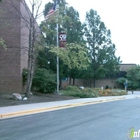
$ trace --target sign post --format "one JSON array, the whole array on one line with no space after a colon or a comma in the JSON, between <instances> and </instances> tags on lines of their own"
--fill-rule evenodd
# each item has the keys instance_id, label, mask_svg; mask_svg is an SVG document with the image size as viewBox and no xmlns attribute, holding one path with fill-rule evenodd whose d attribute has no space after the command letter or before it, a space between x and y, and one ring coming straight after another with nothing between
<instances>
[{"instance_id":1,"label":"sign post","mask_svg":"<svg viewBox=\"0 0 140 140\"><path fill-rule=\"evenodd\" d=\"M59 44L60 48L66 48L66 33L62 32L60 32L59 35Z\"/></svg>"}]
</instances>

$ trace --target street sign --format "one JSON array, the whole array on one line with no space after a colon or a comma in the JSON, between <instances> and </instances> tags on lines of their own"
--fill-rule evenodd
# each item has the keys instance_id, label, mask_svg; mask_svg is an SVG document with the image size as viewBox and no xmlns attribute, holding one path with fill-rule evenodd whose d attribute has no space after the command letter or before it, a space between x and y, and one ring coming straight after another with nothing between
<instances>
[{"instance_id":1,"label":"street sign","mask_svg":"<svg viewBox=\"0 0 140 140\"><path fill-rule=\"evenodd\" d=\"M60 47L65 48L66 46L66 33L62 32L60 32L59 35L59 45Z\"/></svg>"}]
</instances>

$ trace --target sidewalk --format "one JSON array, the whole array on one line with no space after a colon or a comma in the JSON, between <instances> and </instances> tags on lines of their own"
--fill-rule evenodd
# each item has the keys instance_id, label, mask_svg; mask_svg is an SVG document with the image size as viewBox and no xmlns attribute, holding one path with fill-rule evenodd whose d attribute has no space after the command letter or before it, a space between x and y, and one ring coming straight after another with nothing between
<instances>
[{"instance_id":1,"label":"sidewalk","mask_svg":"<svg viewBox=\"0 0 140 140\"><path fill-rule=\"evenodd\" d=\"M106 102L120 100L136 98L140 98L140 94L133 94L128 92L128 95L120 96L111 96L107 97L89 98L76 99L70 100L60 101L48 102L40 103L30 104L14 106L2 107L0 107L0 119L5 118L20 116L27 115L31 114L44 112L56 110L67 108L69 108L73 107L86 105L93 104L101 103Z\"/></svg>"}]
</instances>

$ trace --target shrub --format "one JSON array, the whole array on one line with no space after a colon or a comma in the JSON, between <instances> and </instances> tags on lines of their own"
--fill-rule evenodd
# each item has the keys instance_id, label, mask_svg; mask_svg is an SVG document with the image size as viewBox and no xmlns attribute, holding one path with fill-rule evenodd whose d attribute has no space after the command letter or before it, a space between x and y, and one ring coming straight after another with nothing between
<instances>
[{"instance_id":1,"label":"shrub","mask_svg":"<svg viewBox=\"0 0 140 140\"><path fill-rule=\"evenodd\" d=\"M61 91L63 95L71 96L75 97L84 98L91 98L101 96L114 96L125 95L127 94L125 90L113 89L107 89L103 90L99 88L85 88L82 90L81 91L78 87L74 86L69 86L65 89L67 90Z\"/></svg>"},{"instance_id":2,"label":"shrub","mask_svg":"<svg viewBox=\"0 0 140 140\"><path fill-rule=\"evenodd\" d=\"M110 86L106 85L105 89L108 89L109 87Z\"/></svg>"},{"instance_id":3,"label":"shrub","mask_svg":"<svg viewBox=\"0 0 140 140\"><path fill-rule=\"evenodd\" d=\"M88 98L97 97L98 96L98 92L93 90L94 89L89 88L85 88L82 90L80 89L76 86L68 86L63 92L62 90L63 95L71 96L75 97L84 98Z\"/></svg>"},{"instance_id":4,"label":"shrub","mask_svg":"<svg viewBox=\"0 0 140 140\"><path fill-rule=\"evenodd\" d=\"M119 78L115 81L123 88L124 88L124 84L126 80L126 78L122 77Z\"/></svg>"},{"instance_id":5,"label":"shrub","mask_svg":"<svg viewBox=\"0 0 140 140\"><path fill-rule=\"evenodd\" d=\"M67 91L72 91L77 92L81 92L81 90L76 86L69 86L64 89Z\"/></svg>"},{"instance_id":6,"label":"shrub","mask_svg":"<svg viewBox=\"0 0 140 140\"><path fill-rule=\"evenodd\" d=\"M100 90L99 93L100 96L113 96L126 95L127 94L125 90L113 89L107 89L105 90Z\"/></svg>"},{"instance_id":7,"label":"shrub","mask_svg":"<svg viewBox=\"0 0 140 140\"><path fill-rule=\"evenodd\" d=\"M63 91L63 95L76 97L83 98L90 98L97 97L95 93L89 93L81 92L67 91Z\"/></svg>"},{"instance_id":8,"label":"shrub","mask_svg":"<svg viewBox=\"0 0 140 140\"><path fill-rule=\"evenodd\" d=\"M33 88L35 88L38 92L47 93L51 93L55 90L56 86L56 75L53 73L43 68L40 68L36 69L33 79L32 89Z\"/></svg>"}]
</instances>

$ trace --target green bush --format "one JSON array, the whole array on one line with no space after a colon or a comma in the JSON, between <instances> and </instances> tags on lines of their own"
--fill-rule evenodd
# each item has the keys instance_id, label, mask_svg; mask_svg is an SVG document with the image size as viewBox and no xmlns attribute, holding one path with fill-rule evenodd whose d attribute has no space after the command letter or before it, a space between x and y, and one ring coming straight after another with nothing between
<instances>
[{"instance_id":1,"label":"green bush","mask_svg":"<svg viewBox=\"0 0 140 140\"><path fill-rule=\"evenodd\" d=\"M77 97L82 98L91 98L101 96L116 96L125 95L127 94L125 90L115 89L108 89L102 90L99 88L89 88L79 89L78 87L74 86L68 86L65 90L61 91L62 95Z\"/></svg>"},{"instance_id":2,"label":"green bush","mask_svg":"<svg viewBox=\"0 0 140 140\"><path fill-rule=\"evenodd\" d=\"M106 85L105 89L109 89L109 87L110 86Z\"/></svg>"},{"instance_id":3,"label":"green bush","mask_svg":"<svg viewBox=\"0 0 140 140\"><path fill-rule=\"evenodd\" d=\"M81 90L76 86L69 86L64 89L67 91L72 91L77 92L81 92Z\"/></svg>"},{"instance_id":4,"label":"green bush","mask_svg":"<svg viewBox=\"0 0 140 140\"><path fill-rule=\"evenodd\" d=\"M92 93L79 92L69 91L63 91L63 93L62 91L63 95L76 97L83 98L90 98L97 97L96 94Z\"/></svg>"},{"instance_id":5,"label":"green bush","mask_svg":"<svg viewBox=\"0 0 140 140\"><path fill-rule=\"evenodd\" d=\"M91 88L87 88L87 87L83 89L82 92L84 92L88 94L92 94L92 97L98 97L99 96L99 92L96 90Z\"/></svg>"},{"instance_id":6,"label":"green bush","mask_svg":"<svg viewBox=\"0 0 140 140\"><path fill-rule=\"evenodd\" d=\"M77 86L68 86L64 91L60 91L64 94L63 95L76 97L83 98L90 98L97 97L98 96L98 92L93 90L94 89L88 88L84 88L83 90L78 88Z\"/></svg>"},{"instance_id":7,"label":"green bush","mask_svg":"<svg viewBox=\"0 0 140 140\"><path fill-rule=\"evenodd\" d=\"M122 77L119 78L115 81L123 88L124 88L124 84L126 80L126 78Z\"/></svg>"},{"instance_id":8,"label":"green bush","mask_svg":"<svg viewBox=\"0 0 140 140\"><path fill-rule=\"evenodd\" d=\"M56 85L56 75L53 73L43 68L39 68L37 69L36 69L33 79L32 89L33 88L35 88L38 92L47 93L53 93L51 92L55 91Z\"/></svg>"}]
</instances>

